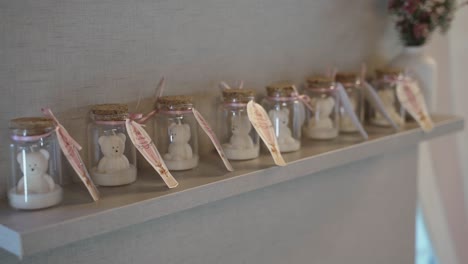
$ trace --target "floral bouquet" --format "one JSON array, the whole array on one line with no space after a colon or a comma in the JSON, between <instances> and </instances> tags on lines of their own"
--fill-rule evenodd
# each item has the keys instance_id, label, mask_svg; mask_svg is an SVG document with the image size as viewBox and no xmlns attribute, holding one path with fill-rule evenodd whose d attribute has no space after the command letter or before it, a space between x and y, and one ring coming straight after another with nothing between
<instances>
[{"instance_id":1,"label":"floral bouquet","mask_svg":"<svg viewBox=\"0 0 468 264\"><path fill-rule=\"evenodd\" d=\"M408 46L419 46L425 44L431 33L439 28L442 33L444 33L448 31L450 24L453 19L455 11L462 6L468 4L468 1L463 2L462 4L457 6L456 0L389 0L388 8L389 12L395 19L396 27L404 44Z\"/></svg>"}]
</instances>

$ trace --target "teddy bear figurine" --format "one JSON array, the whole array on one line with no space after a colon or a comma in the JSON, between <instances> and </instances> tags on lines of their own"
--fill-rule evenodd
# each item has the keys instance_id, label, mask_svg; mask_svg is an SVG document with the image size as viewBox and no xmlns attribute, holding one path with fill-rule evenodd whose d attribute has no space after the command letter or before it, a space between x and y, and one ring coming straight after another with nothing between
<instances>
[{"instance_id":1,"label":"teddy bear figurine","mask_svg":"<svg viewBox=\"0 0 468 264\"><path fill-rule=\"evenodd\" d=\"M165 160L173 160L177 161L184 160L188 160L192 159L193 155L192 149L189 143L190 137L191 137L190 126L187 124L176 123L172 123L168 128L168 132L170 139L170 143L168 149L168 153L165 154L164 157Z\"/></svg>"},{"instance_id":2,"label":"teddy bear figurine","mask_svg":"<svg viewBox=\"0 0 468 264\"><path fill-rule=\"evenodd\" d=\"M383 90L379 90L377 93L381 100L386 111L389 115L392 120L398 124L402 124L403 122L402 118L400 116L397 112L395 108L395 95L392 89L384 89ZM378 112L377 111L375 118L373 119L373 123L380 125L389 125L388 121Z\"/></svg>"},{"instance_id":3,"label":"teddy bear figurine","mask_svg":"<svg viewBox=\"0 0 468 264\"><path fill-rule=\"evenodd\" d=\"M50 155L48 151L44 149L40 149L39 151L35 151L27 153L23 152L18 153L17 158L20 168L23 173L23 177L19 181L17 185L17 193L23 193L25 192L30 193L45 193L53 191L55 187L55 183L51 176L47 174L48 167L48 163Z\"/></svg>"},{"instance_id":4,"label":"teddy bear figurine","mask_svg":"<svg viewBox=\"0 0 468 264\"><path fill-rule=\"evenodd\" d=\"M335 100L331 97L327 97L329 98L321 99L316 99L315 101L315 105L316 113L318 114L318 118L313 117L310 122L312 127L319 128L328 129L333 128L333 123L330 117L331 114L335 105Z\"/></svg>"},{"instance_id":5,"label":"teddy bear figurine","mask_svg":"<svg viewBox=\"0 0 468 264\"><path fill-rule=\"evenodd\" d=\"M288 127L289 121L289 109L285 108L281 109L273 109L269 111L269 116L271 121L272 121L276 136L277 136L278 144L290 144L295 143L295 139L292 136L290 128Z\"/></svg>"},{"instance_id":6,"label":"teddy bear figurine","mask_svg":"<svg viewBox=\"0 0 468 264\"><path fill-rule=\"evenodd\" d=\"M285 152L292 151L299 149L300 145L298 140L294 139L292 136L291 130L288 125L289 123L289 109L284 108L282 109L273 109L268 112L270 119L272 122L275 132L280 150L281 152Z\"/></svg>"},{"instance_id":7,"label":"teddy bear figurine","mask_svg":"<svg viewBox=\"0 0 468 264\"><path fill-rule=\"evenodd\" d=\"M104 135L99 137L98 142L103 156L100 160L98 164L98 173L110 173L126 169L128 169L130 166L129 162L127 158L124 154L126 137L124 133L120 133L112 135Z\"/></svg>"},{"instance_id":8,"label":"teddy bear figurine","mask_svg":"<svg viewBox=\"0 0 468 264\"><path fill-rule=\"evenodd\" d=\"M357 127L354 124L351 118L347 113L343 113L340 117L340 131L347 132L354 132L358 131ZM354 111L356 112L357 104L355 98L350 96L350 102Z\"/></svg>"},{"instance_id":9,"label":"teddy bear figurine","mask_svg":"<svg viewBox=\"0 0 468 264\"><path fill-rule=\"evenodd\" d=\"M252 128L250 121L246 116L241 116L237 115L232 117L232 122L231 129L232 135L230 139L230 147L236 149L250 149L254 148L254 144L249 134Z\"/></svg>"},{"instance_id":10,"label":"teddy bear figurine","mask_svg":"<svg viewBox=\"0 0 468 264\"><path fill-rule=\"evenodd\" d=\"M329 97L325 98L320 98L318 99L314 98L310 101L312 105L316 111L314 116L309 120L308 131L307 130L309 138L322 139L328 139L335 138L338 134L338 129L334 127L333 122L330 116L334 109L335 105L335 101L333 97Z\"/></svg>"}]
</instances>

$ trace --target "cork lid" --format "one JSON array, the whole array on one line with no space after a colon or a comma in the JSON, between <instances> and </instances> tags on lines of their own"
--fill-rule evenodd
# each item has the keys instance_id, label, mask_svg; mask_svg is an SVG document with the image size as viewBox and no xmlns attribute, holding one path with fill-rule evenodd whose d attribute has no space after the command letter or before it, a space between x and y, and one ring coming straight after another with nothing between
<instances>
[{"instance_id":1,"label":"cork lid","mask_svg":"<svg viewBox=\"0 0 468 264\"><path fill-rule=\"evenodd\" d=\"M336 75L336 81L342 83L355 83L358 77L358 74L354 72L338 72Z\"/></svg>"},{"instance_id":2,"label":"cork lid","mask_svg":"<svg viewBox=\"0 0 468 264\"><path fill-rule=\"evenodd\" d=\"M155 106L156 108L164 110L191 110L193 105L193 98L190 96L180 95L176 95L178 96L163 96L159 98L158 99Z\"/></svg>"},{"instance_id":3,"label":"cork lid","mask_svg":"<svg viewBox=\"0 0 468 264\"><path fill-rule=\"evenodd\" d=\"M128 106L125 104L100 104L92 106L91 111L92 114L94 118L94 120L105 121L124 121L128 115Z\"/></svg>"},{"instance_id":4,"label":"cork lid","mask_svg":"<svg viewBox=\"0 0 468 264\"><path fill-rule=\"evenodd\" d=\"M330 77L323 75L315 75L308 78L307 79L308 88L329 88L333 82L333 79Z\"/></svg>"},{"instance_id":5,"label":"cork lid","mask_svg":"<svg viewBox=\"0 0 468 264\"><path fill-rule=\"evenodd\" d=\"M252 89L224 89L222 93L224 101L237 102L247 103L255 97L255 91Z\"/></svg>"},{"instance_id":6,"label":"cork lid","mask_svg":"<svg viewBox=\"0 0 468 264\"><path fill-rule=\"evenodd\" d=\"M273 97L291 97L295 95L294 83L290 81L280 81L271 84L266 87L267 93L268 96Z\"/></svg>"},{"instance_id":7,"label":"cork lid","mask_svg":"<svg viewBox=\"0 0 468 264\"><path fill-rule=\"evenodd\" d=\"M376 77L378 78L382 78L386 76L397 76L403 72L404 71L400 68L395 68L388 67L384 68L376 69Z\"/></svg>"},{"instance_id":8,"label":"cork lid","mask_svg":"<svg viewBox=\"0 0 468 264\"><path fill-rule=\"evenodd\" d=\"M21 117L23 118L18 118L10 120L9 127L12 131L12 133L16 135L27 136L31 136L44 134L49 132L54 129L55 125L53 119L46 117Z\"/></svg>"}]
</instances>

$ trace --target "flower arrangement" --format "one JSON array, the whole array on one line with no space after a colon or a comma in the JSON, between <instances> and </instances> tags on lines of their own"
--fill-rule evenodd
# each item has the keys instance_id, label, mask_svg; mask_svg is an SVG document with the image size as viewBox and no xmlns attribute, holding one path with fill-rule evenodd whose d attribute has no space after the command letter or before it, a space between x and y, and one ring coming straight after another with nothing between
<instances>
[{"instance_id":1,"label":"flower arrangement","mask_svg":"<svg viewBox=\"0 0 468 264\"><path fill-rule=\"evenodd\" d=\"M447 32L453 19L456 10L462 6L468 4L468 0L457 6L456 0L389 0L388 7L389 13L395 18L396 28L400 35L400 37L404 44L408 46L419 46L424 44L430 36L430 34L439 28L442 33Z\"/></svg>"}]
</instances>

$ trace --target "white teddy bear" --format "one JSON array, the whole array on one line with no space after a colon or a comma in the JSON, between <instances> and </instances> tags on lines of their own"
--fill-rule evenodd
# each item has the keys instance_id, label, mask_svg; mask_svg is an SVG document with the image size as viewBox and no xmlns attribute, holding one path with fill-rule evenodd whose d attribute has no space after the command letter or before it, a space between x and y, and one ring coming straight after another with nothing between
<instances>
[{"instance_id":1,"label":"white teddy bear","mask_svg":"<svg viewBox=\"0 0 468 264\"><path fill-rule=\"evenodd\" d=\"M344 132L353 132L358 130L349 114L345 112L340 117L340 130ZM353 111L356 112L357 107L357 103L355 98L351 96L349 97L350 101ZM344 110L345 109L341 110L344 111Z\"/></svg>"},{"instance_id":2,"label":"white teddy bear","mask_svg":"<svg viewBox=\"0 0 468 264\"><path fill-rule=\"evenodd\" d=\"M398 124L402 124L403 122L402 118L400 116L397 112L395 108L395 99L396 101L395 95L393 90L387 89L383 89L385 90L380 90L377 92L383 104L385 109L389 115L392 120ZM388 124L388 123L384 117L378 112L377 111L376 116L374 121L377 123L384 124Z\"/></svg>"},{"instance_id":3,"label":"white teddy bear","mask_svg":"<svg viewBox=\"0 0 468 264\"><path fill-rule=\"evenodd\" d=\"M118 134L106 136L106 135L99 137L98 141L100 146L101 152L103 153L103 157L101 159L98 164L98 171L101 173L109 173L129 168L130 166L129 162L127 158L124 154L126 137L124 133L118 133Z\"/></svg>"},{"instance_id":4,"label":"white teddy bear","mask_svg":"<svg viewBox=\"0 0 468 264\"><path fill-rule=\"evenodd\" d=\"M191 137L190 126L187 124L180 124L172 123L168 129L168 133L170 138L170 142L168 149L168 153L164 155L164 159L169 160L187 160L192 159L193 155L192 148L188 143Z\"/></svg>"},{"instance_id":5,"label":"white teddy bear","mask_svg":"<svg viewBox=\"0 0 468 264\"><path fill-rule=\"evenodd\" d=\"M331 97L327 97L329 98L321 99L317 99L313 98L312 100L312 104L314 108L316 111L315 116L311 118L310 122L310 126L314 128L326 129L330 129L333 128L333 123L330 117L330 116L333 111L335 104L335 100Z\"/></svg>"},{"instance_id":6,"label":"white teddy bear","mask_svg":"<svg viewBox=\"0 0 468 264\"><path fill-rule=\"evenodd\" d=\"M55 187L55 183L51 176L47 174L48 166L48 162L50 155L48 151L44 149L40 149L39 151L35 151L27 153L23 152L18 153L17 157L17 161L24 176L20 179L17 185L17 192L22 193L25 191L26 186L26 193L45 193L53 191Z\"/></svg>"},{"instance_id":7,"label":"white teddy bear","mask_svg":"<svg viewBox=\"0 0 468 264\"><path fill-rule=\"evenodd\" d=\"M296 143L296 140L292 137L290 128L288 127L289 121L289 109L285 108L281 109L273 109L269 111L269 115L270 119L272 122L278 142L278 144L282 145L285 144L292 144Z\"/></svg>"},{"instance_id":8,"label":"white teddy bear","mask_svg":"<svg viewBox=\"0 0 468 264\"><path fill-rule=\"evenodd\" d=\"M231 129L232 135L230 139L230 146L235 149L250 149L254 148L254 144L252 139L249 135L250 131L251 131L252 127L251 123L247 116L242 116L236 115L232 117L231 124Z\"/></svg>"}]
</instances>

